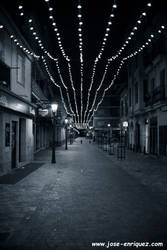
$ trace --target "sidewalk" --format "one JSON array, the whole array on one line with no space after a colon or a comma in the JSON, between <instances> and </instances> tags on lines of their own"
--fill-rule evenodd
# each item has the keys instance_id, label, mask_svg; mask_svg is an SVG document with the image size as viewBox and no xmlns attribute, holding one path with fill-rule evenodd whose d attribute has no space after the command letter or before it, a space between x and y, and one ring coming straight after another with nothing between
<instances>
[{"instance_id":1,"label":"sidewalk","mask_svg":"<svg viewBox=\"0 0 167 250\"><path fill-rule=\"evenodd\" d=\"M117 154L116 149L114 155L109 155L108 152L103 151L103 149L99 148L99 150L104 152L104 155L106 155L106 157L110 157L111 161L112 161L131 175L139 179L141 183L148 186L154 191L157 189L162 192L166 193L167 195L167 160L158 159L158 158L151 155L146 155L142 153L137 153L130 150L126 150L126 158L122 160L117 159Z\"/></svg>"}]
</instances>

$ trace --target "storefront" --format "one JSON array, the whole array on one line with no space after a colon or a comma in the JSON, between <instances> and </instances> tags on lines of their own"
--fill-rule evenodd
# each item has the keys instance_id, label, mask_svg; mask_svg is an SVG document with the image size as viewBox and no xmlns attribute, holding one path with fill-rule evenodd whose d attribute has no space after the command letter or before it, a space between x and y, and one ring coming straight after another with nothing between
<instances>
[{"instance_id":1,"label":"storefront","mask_svg":"<svg viewBox=\"0 0 167 250\"><path fill-rule=\"evenodd\" d=\"M8 172L12 169L22 166L29 162L33 160L33 119L35 115L35 108L32 104L20 97L19 97L8 90L0 87L0 148L0 175L4 174Z\"/></svg>"}]
</instances>

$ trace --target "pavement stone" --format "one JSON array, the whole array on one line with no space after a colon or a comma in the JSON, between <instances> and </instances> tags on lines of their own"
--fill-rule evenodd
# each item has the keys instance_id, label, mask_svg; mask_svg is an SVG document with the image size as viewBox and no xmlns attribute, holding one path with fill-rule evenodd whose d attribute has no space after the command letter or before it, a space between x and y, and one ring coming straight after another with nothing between
<instances>
[{"instance_id":1,"label":"pavement stone","mask_svg":"<svg viewBox=\"0 0 167 250\"><path fill-rule=\"evenodd\" d=\"M160 174L155 178L157 173L157 162L164 172L163 176L165 176L165 164L157 161L135 153L129 152L126 161L118 161L115 156L111 156L99 149L96 144L90 144L84 138L82 145L79 138L66 150L62 147L57 149L56 153L57 159L57 164L50 164L51 154L50 150L46 150L38 153L35 160L45 162L43 166L14 185L0 185L0 198L1 202L0 209L0 234L5 233L10 233L8 238L0 243L1 249L42 250L86 250L92 249L91 242L118 241L163 241L166 248L167 238L167 234L166 230L167 222L166 210L167 206L167 200L164 194L166 190L166 183L160 180ZM144 172L144 165L145 163L148 171ZM156 170L151 171L151 166ZM149 181L145 182L149 175ZM140 172L135 170L140 168Z\"/></svg>"}]
</instances>

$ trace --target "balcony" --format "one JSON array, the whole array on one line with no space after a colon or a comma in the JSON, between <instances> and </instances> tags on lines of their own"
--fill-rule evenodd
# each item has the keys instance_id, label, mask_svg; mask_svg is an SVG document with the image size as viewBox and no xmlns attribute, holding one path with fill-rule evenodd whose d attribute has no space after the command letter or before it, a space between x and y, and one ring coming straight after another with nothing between
<instances>
[{"instance_id":1,"label":"balcony","mask_svg":"<svg viewBox=\"0 0 167 250\"><path fill-rule=\"evenodd\" d=\"M152 93L150 94L152 95L147 94L144 98L145 106L153 105L154 104L158 102L163 101L166 99L165 94L165 89L163 87L159 86L159 87L153 89Z\"/></svg>"}]
</instances>

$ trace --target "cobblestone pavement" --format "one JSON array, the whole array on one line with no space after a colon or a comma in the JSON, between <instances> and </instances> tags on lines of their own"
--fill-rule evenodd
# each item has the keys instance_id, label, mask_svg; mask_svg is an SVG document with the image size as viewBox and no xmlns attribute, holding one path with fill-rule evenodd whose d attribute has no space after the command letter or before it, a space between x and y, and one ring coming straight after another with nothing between
<instances>
[{"instance_id":1,"label":"cobblestone pavement","mask_svg":"<svg viewBox=\"0 0 167 250\"><path fill-rule=\"evenodd\" d=\"M149 182L143 182L141 176L132 174L130 170L132 166L128 166L128 160L137 170L136 163L139 156L132 155L130 159L123 162L117 161L115 156L109 156L95 145L88 143L85 139L81 145L78 138L73 145L69 145L69 150L65 151L63 147L56 152L57 160L57 164L50 164L50 151L44 151L38 154L36 160L46 162L43 166L16 184L14 185L0 185L0 235L10 234L6 240L1 237L0 249L25 250L76 250L103 249L100 247L91 247L92 242L105 242L109 241L113 242L142 241L155 241L167 243L167 217L166 213L167 205L167 199L161 193L161 185L156 189L157 185L149 187ZM149 170L147 175L151 174L151 170ZM154 167L152 161L150 165Z\"/></svg>"}]
</instances>

